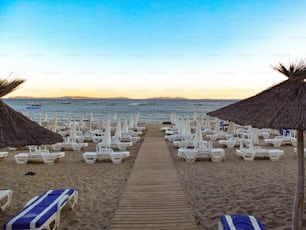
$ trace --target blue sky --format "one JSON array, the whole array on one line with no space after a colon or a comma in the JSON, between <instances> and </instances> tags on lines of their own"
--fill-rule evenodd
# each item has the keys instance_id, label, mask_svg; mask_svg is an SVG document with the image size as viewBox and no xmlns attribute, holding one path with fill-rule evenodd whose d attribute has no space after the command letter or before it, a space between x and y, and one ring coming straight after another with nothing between
<instances>
[{"instance_id":1,"label":"blue sky","mask_svg":"<svg viewBox=\"0 0 306 230\"><path fill-rule=\"evenodd\" d=\"M179 1L163 0L80 1L76 0L56 1L40 0L15 1L0 1L0 56L1 64L0 76L5 78L11 74L28 80L25 84L9 96L23 95L30 96L70 96L74 95L102 97L123 96L134 98L142 98L160 96L174 96L194 98L245 98L285 79L271 69L271 65L281 62L285 64L305 57L306 37L306 0L250 1L223 0L217 1L183 0Z\"/></svg>"}]
</instances>

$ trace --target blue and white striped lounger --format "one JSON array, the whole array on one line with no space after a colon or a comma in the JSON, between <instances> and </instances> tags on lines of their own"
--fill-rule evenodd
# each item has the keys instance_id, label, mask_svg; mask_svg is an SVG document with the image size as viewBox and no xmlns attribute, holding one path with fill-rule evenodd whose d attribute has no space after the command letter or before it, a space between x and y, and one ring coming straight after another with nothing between
<instances>
[{"instance_id":1,"label":"blue and white striped lounger","mask_svg":"<svg viewBox=\"0 0 306 230\"><path fill-rule=\"evenodd\" d=\"M39 196L35 197L27 203L25 207L20 211L12 218L5 223L3 229L7 230L20 229L26 230L29 229L33 230L50 229L56 228L59 226L60 216L60 212L63 207L68 203L72 209L77 202L78 194L77 190L71 189L48 190Z\"/></svg>"},{"instance_id":2,"label":"blue and white striped lounger","mask_svg":"<svg viewBox=\"0 0 306 230\"><path fill-rule=\"evenodd\" d=\"M264 226L263 225L257 217L248 215L224 215L222 216L221 216L219 224L219 230L265 230Z\"/></svg>"}]
</instances>

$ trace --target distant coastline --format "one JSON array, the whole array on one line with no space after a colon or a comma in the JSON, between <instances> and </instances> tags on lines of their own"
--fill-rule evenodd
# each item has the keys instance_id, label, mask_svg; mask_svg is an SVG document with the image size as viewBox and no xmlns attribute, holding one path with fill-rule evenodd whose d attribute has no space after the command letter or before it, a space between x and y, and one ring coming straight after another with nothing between
<instances>
[{"instance_id":1,"label":"distant coastline","mask_svg":"<svg viewBox=\"0 0 306 230\"><path fill-rule=\"evenodd\" d=\"M236 101L241 99L210 99L206 98L200 99L184 98L182 97L163 97L143 98L138 98L118 97L108 97L104 98L94 97L72 96L54 97L36 97L20 96L17 96L13 97L5 97L2 99L8 99L27 100L182 100L203 101Z\"/></svg>"}]
</instances>

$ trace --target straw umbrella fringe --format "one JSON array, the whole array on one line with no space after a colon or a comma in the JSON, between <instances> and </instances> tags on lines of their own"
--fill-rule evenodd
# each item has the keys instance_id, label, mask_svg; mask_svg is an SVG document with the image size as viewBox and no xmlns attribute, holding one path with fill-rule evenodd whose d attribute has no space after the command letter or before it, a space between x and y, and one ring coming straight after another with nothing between
<instances>
[{"instance_id":1,"label":"straw umbrella fringe","mask_svg":"<svg viewBox=\"0 0 306 230\"><path fill-rule=\"evenodd\" d=\"M7 146L19 147L29 145L35 145L52 144L63 141L62 137L58 134L52 132L45 128L44 128L37 123L32 121L28 118L20 113L14 110L7 105L0 99L0 112L1 116L0 123L0 147L9 147ZM6 80L0 80L0 97L1 97L11 92L24 82L24 80L18 79L10 81Z\"/></svg>"},{"instance_id":2,"label":"straw umbrella fringe","mask_svg":"<svg viewBox=\"0 0 306 230\"><path fill-rule=\"evenodd\" d=\"M288 77L288 80L282 82L277 85L273 86L254 96L209 113L207 115L214 116L226 120L230 120L238 124L245 125L251 125L257 128L267 128L280 129L285 128L297 130L297 152L298 174L293 212L292 215L293 220L292 225L292 229L302 229L303 202L304 198L304 147L303 132L306 128L306 84L305 80L306 76L306 60L301 60L300 62L294 63L287 68L281 64L272 68Z\"/></svg>"},{"instance_id":3,"label":"straw umbrella fringe","mask_svg":"<svg viewBox=\"0 0 306 230\"><path fill-rule=\"evenodd\" d=\"M10 81L3 79L4 80L0 80L0 97L2 97L15 90L20 85L26 81L22 79L16 79L12 81Z\"/></svg>"}]
</instances>

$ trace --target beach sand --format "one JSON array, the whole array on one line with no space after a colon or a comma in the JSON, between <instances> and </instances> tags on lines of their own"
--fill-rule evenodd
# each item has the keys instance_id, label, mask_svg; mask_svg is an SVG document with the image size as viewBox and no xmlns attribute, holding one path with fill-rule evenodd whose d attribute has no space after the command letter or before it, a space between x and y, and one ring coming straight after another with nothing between
<instances>
[{"instance_id":1,"label":"beach sand","mask_svg":"<svg viewBox=\"0 0 306 230\"><path fill-rule=\"evenodd\" d=\"M193 163L188 163L177 158L177 150L172 143L168 143L169 150L173 158L179 177L195 216L201 229L217 229L217 223L221 215L226 214L242 214L255 215L260 219L267 229L287 230L291 229L292 212L297 172L297 163L294 155L292 146L284 146L280 147L285 151L283 156L279 160L273 162L267 159L256 159L250 163L243 160L235 155L235 148L229 148L223 147L226 153L224 161L220 163L214 163L207 160L197 161ZM213 147L222 147L215 140ZM274 148L263 144L261 138L261 144L266 148Z\"/></svg>"},{"instance_id":2,"label":"beach sand","mask_svg":"<svg viewBox=\"0 0 306 230\"><path fill-rule=\"evenodd\" d=\"M65 157L53 165L46 165L42 163L30 163L26 165L17 165L14 159L14 155L18 152L22 152L27 151L10 151L9 156L0 163L0 189L10 189L14 191L12 204L10 208L1 213L0 218L1 226L24 206L27 201L49 189L69 188L73 188L79 192L79 196L78 203L73 210L65 210L61 212L60 229L105 229L109 226L115 210L118 205L120 196L124 190L125 186L143 139L143 138L135 144L129 149L130 153L130 157L121 164L114 164L111 162L106 162L100 161L92 165L86 164L82 158L82 153L86 151L95 151L96 144L92 143L83 151L65 151ZM24 176L28 172L35 172L35 176Z\"/></svg>"},{"instance_id":3,"label":"beach sand","mask_svg":"<svg viewBox=\"0 0 306 230\"><path fill-rule=\"evenodd\" d=\"M296 162L292 146L284 146L285 154L279 161L273 162L269 160L256 160L252 162L246 162L234 155L235 149L224 148L226 152L226 159L220 163L214 163L210 161L197 161L193 163L187 163L177 158L177 149L169 142L168 146L188 201L200 228L208 230L217 228L217 222L222 214L246 214L255 215L259 217L267 229L290 229L296 177ZM142 141L140 141L130 149L131 157L121 164L117 165L110 162L99 162L88 166L82 159L82 153L86 151L95 151L95 144L91 142L85 151L76 152L72 151L66 151L66 156L54 165L46 165L39 163L32 163L25 165L17 165L13 157L15 153L23 151L10 151L9 156L0 163L0 189L12 189L14 192L12 206L0 214L0 223L2 224L19 211L28 200L48 189L65 188L72 187L79 191L79 202L72 211L64 210L61 216L60 229L107 229L118 205L120 197L124 190L134 162ZM164 135L159 132L149 133L152 127L160 127L160 124L146 124L148 135ZM37 173L33 176L24 176L29 171ZM219 147L215 142L214 147Z\"/></svg>"}]
</instances>

